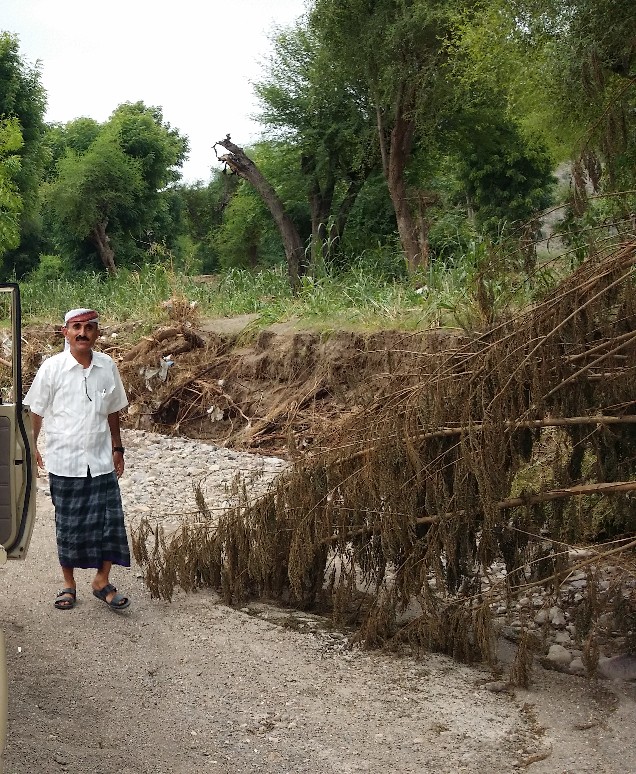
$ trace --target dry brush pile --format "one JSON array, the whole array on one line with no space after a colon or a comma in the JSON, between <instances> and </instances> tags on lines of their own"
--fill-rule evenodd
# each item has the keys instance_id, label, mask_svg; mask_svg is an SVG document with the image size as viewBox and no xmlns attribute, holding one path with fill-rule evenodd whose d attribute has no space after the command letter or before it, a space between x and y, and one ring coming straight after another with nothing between
<instances>
[{"instance_id":1,"label":"dry brush pile","mask_svg":"<svg viewBox=\"0 0 636 774\"><path fill-rule=\"evenodd\" d=\"M629 242L590 259L538 305L443 353L416 353L417 371L409 385L392 391L349 422L319 451L301 458L255 503L238 490L239 503L216 520L200 497L200 518L168 536L145 521L135 533L135 551L153 595L170 599L177 585L189 591L205 585L219 589L229 604L257 596L282 600L292 605L330 611L335 619L356 625L357 638L369 646L392 643L443 651L462 659L494 660L493 599L511 599L536 583L555 590L570 570L568 547L595 542L598 554L581 562L590 579L581 636L586 636L586 656L593 662L596 624L610 608L615 614L611 625L633 629L633 614L623 581L630 575L636 523L636 475L636 416L633 410L636 357L636 312L634 294L635 242ZM601 594L594 580L597 567L608 559L625 569L616 584ZM518 680L525 680L526 648L523 640L514 669ZM490 570L497 561L506 566L505 584L491 584Z\"/></svg>"},{"instance_id":2,"label":"dry brush pile","mask_svg":"<svg viewBox=\"0 0 636 774\"><path fill-rule=\"evenodd\" d=\"M269 329L228 334L202 330L195 324L162 326L119 356L120 369L132 406L126 422L138 428L205 438L221 445L286 456L302 453L329 429L386 389L387 380L377 380L378 373L393 374L400 370L408 380L414 355L402 351L407 335L397 332L363 335L352 332L322 334L310 331L275 332ZM368 376L376 376L376 386L370 389ZM396 357L393 347L401 352Z\"/></svg>"}]
</instances>

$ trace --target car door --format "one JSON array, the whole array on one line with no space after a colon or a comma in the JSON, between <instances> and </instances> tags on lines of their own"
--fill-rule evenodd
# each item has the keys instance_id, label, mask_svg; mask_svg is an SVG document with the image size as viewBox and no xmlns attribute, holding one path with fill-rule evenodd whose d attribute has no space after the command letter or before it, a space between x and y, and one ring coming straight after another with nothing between
<instances>
[{"instance_id":1,"label":"car door","mask_svg":"<svg viewBox=\"0 0 636 774\"><path fill-rule=\"evenodd\" d=\"M26 557L35 518L36 487L35 483L37 472L30 411L22 403L22 384L21 361L22 351L20 294L17 283L0 284L0 565L8 559L22 559ZM2 758L5 745L7 728L8 686L4 633L0 628L0 774L4 769Z\"/></svg>"},{"instance_id":2,"label":"car door","mask_svg":"<svg viewBox=\"0 0 636 774\"><path fill-rule=\"evenodd\" d=\"M0 563L7 559L22 559L26 557L35 518L36 482L37 471L30 410L22 404L23 393L21 364L22 350L20 293L17 283L0 284L0 373Z\"/></svg>"}]
</instances>

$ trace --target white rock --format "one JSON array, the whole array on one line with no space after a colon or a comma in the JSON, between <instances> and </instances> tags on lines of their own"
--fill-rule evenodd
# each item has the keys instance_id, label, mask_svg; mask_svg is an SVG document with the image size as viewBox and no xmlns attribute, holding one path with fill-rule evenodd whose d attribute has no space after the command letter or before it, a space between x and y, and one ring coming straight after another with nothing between
<instances>
[{"instance_id":1,"label":"white rock","mask_svg":"<svg viewBox=\"0 0 636 774\"><path fill-rule=\"evenodd\" d=\"M581 570L578 571L573 573L570 577L570 582L572 583L578 581L583 580L587 583L586 577L587 579L587 577L585 572Z\"/></svg>"},{"instance_id":2,"label":"white rock","mask_svg":"<svg viewBox=\"0 0 636 774\"><path fill-rule=\"evenodd\" d=\"M561 628L566 626L566 620L563 611L555 606L550 609L549 614L550 623L557 628Z\"/></svg>"},{"instance_id":3,"label":"white rock","mask_svg":"<svg viewBox=\"0 0 636 774\"><path fill-rule=\"evenodd\" d=\"M575 674L584 674L586 671L581 657L575 657L571 662L569 666L569 671Z\"/></svg>"},{"instance_id":4,"label":"white rock","mask_svg":"<svg viewBox=\"0 0 636 774\"><path fill-rule=\"evenodd\" d=\"M569 650L558 644L552 644L550 647L546 658L553 663L563 666L569 666L572 660L572 656Z\"/></svg>"},{"instance_id":5,"label":"white rock","mask_svg":"<svg viewBox=\"0 0 636 774\"><path fill-rule=\"evenodd\" d=\"M609 658L600 657L597 670L599 675L608 679L617 680L636 680L636 656L629 654L625 654Z\"/></svg>"}]
</instances>

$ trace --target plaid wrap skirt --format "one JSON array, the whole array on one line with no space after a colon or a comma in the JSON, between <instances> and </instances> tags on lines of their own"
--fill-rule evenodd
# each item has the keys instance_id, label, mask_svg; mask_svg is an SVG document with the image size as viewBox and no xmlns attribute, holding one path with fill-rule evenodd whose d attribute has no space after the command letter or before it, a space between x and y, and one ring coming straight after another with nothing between
<instances>
[{"instance_id":1,"label":"plaid wrap skirt","mask_svg":"<svg viewBox=\"0 0 636 774\"><path fill-rule=\"evenodd\" d=\"M55 508L56 534L59 560L62 567L98 568L106 561L126 567L130 567L130 555L119 486L115 471L95 477L68 477L49 474L51 498Z\"/></svg>"}]
</instances>

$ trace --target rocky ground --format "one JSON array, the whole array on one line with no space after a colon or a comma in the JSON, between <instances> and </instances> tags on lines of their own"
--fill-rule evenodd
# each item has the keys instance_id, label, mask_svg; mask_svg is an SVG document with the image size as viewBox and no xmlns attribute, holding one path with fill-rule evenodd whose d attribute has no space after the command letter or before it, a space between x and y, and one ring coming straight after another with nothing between
<instances>
[{"instance_id":1,"label":"rocky ground","mask_svg":"<svg viewBox=\"0 0 636 774\"><path fill-rule=\"evenodd\" d=\"M253 772L327 774L339 772L443 773L492 771L496 774L525 770L542 774L593 772L611 774L636 771L636 752L631 742L636 715L635 688L627 679L593 680L536 666L532 688L512 691L480 667L467 667L433 654L418 660L347 648L346 633L331 630L317 617L260 603L239 610L226 607L213 592L179 595L171 604L150 599L138 568L114 572L114 582L134 600L129 611L117 615L90 594L90 574L84 571L78 579L79 603L73 611L56 611L51 603L60 584L55 552L53 513L45 477L38 480L38 520L28 558L1 571L5 589L2 623L6 634L10 681L10 721L5 774L51 773L100 774L116 770L129 774L190 774L194 772ZM130 526L144 513L169 525L195 509L193 482L200 484L211 507L222 507L235 473L246 476L256 490L284 467L284 461L223 449L203 442L126 429L124 436L127 470L121 484ZM537 627L550 628L545 648L558 644L568 652L569 663L578 657L571 641L566 610L529 596L527 604ZM500 652L505 659L514 645L504 638Z\"/></svg>"}]
</instances>

